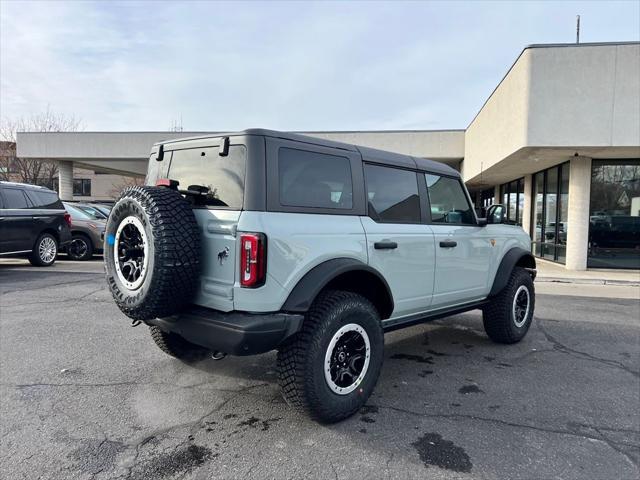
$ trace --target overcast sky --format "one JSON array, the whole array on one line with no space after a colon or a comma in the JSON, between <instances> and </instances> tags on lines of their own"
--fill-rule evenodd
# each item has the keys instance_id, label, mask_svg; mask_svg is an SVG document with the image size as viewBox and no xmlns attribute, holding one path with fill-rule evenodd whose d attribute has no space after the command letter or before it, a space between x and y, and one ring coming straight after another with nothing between
<instances>
[{"instance_id":1,"label":"overcast sky","mask_svg":"<svg viewBox=\"0 0 640 480\"><path fill-rule=\"evenodd\" d=\"M84 130L167 130L181 118L184 130L233 130L251 127L298 130L439 129L465 128L526 44L575 42L575 14L582 14L582 42L640 40L640 2L410 2L236 3L198 2L43 2L0 1L0 117L15 118L50 109L81 118Z\"/></svg>"}]
</instances>

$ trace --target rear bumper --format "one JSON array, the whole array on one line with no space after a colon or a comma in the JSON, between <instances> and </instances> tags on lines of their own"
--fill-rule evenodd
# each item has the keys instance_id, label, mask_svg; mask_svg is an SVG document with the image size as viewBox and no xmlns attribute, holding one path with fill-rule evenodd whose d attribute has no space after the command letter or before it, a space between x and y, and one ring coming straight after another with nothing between
<instances>
[{"instance_id":1,"label":"rear bumper","mask_svg":"<svg viewBox=\"0 0 640 480\"><path fill-rule=\"evenodd\" d=\"M300 330L304 316L295 314L276 313L222 312L207 308L195 307L187 312L172 317L153 319L145 323L156 326L165 331L176 333L193 343L213 350L235 355L250 355L262 353L275 349L285 340Z\"/></svg>"}]
</instances>

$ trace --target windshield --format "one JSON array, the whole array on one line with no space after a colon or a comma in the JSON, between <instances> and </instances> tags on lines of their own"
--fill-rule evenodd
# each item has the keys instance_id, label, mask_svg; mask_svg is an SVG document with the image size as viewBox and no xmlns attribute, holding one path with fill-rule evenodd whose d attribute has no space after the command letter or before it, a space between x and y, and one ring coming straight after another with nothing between
<instances>
[{"instance_id":1,"label":"windshield","mask_svg":"<svg viewBox=\"0 0 640 480\"><path fill-rule=\"evenodd\" d=\"M246 148L241 145L229 146L228 156L219 156L218 147L211 147L173 151L168 173L168 177L179 182L178 188L182 192L190 193L195 205L201 205L241 209L243 204L245 172Z\"/></svg>"},{"instance_id":2,"label":"windshield","mask_svg":"<svg viewBox=\"0 0 640 480\"><path fill-rule=\"evenodd\" d=\"M90 215L77 207L64 202L63 203L65 208L70 215L73 220L96 220L96 218Z\"/></svg>"},{"instance_id":3,"label":"windshield","mask_svg":"<svg viewBox=\"0 0 640 480\"><path fill-rule=\"evenodd\" d=\"M79 204L75 206L91 217L95 219L105 219L108 217L104 213L99 210L98 209L91 206L82 204Z\"/></svg>"}]
</instances>

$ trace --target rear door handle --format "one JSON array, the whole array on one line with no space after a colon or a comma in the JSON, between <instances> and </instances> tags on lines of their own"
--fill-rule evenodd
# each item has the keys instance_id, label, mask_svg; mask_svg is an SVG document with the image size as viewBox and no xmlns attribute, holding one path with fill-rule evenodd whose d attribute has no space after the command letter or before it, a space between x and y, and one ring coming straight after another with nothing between
<instances>
[{"instance_id":1,"label":"rear door handle","mask_svg":"<svg viewBox=\"0 0 640 480\"><path fill-rule=\"evenodd\" d=\"M457 242L455 241L448 240L446 241L441 241L439 244L441 248L452 248L457 246Z\"/></svg>"},{"instance_id":2,"label":"rear door handle","mask_svg":"<svg viewBox=\"0 0 640 480\"><path fill-rule=\"evenodd\" d=\"M379 242L375 242L374 244L374 248L377 249L396 249L398 246L396 242L388 241L381 241Z\"/></svg>"}]
</instances>

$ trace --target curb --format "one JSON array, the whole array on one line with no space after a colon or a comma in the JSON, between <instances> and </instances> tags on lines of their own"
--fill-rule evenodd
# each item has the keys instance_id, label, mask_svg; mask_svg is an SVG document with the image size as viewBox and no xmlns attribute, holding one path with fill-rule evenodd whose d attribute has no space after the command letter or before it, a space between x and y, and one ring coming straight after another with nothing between
<instances>
[{"instance_id":1,"label":"curb","mask_svg":"<svg viewBox=\"0 0 640 480\"><path fill-rule=\"evenodd\" d=\"M600 279L581 278L561 277L545 277L537 276L535 281L538 282L563 283L568 284L576 284L599 285L622 286L640 286L640 282L632 280L622 280Z\"/></svg>"}]
</instances>

